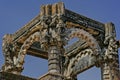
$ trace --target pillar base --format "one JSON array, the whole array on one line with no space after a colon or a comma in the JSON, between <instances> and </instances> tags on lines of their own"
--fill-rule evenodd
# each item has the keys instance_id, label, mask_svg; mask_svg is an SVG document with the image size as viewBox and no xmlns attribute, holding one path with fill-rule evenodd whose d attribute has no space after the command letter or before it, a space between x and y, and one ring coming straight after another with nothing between
<instances>
[{"instance_id":1,"label":"pillar base","mask_svg":"<svg viewBox=\"0 0 120 80\"><path fill-rule=\"evenodd\" d=\"M60 75L62 74L57 74L48 72L48 73L39 78L39 80L64 80L64 76Z\"/></svg>"}]
</instances>

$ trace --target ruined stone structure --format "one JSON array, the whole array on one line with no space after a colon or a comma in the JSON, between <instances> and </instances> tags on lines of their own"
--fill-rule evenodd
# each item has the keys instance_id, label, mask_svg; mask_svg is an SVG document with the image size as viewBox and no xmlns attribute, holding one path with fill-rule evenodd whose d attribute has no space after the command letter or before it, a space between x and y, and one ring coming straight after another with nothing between
<instances>
[{"instance_id":1,"label":"ruined stone structure","mask_svg":"<svg viewBox=\"0 0 120 80\"><path fill-rule=\"evenodd\" d=\"M90 69L91 67L95 66L101 69L101 72L102 80L120 80L119 63L118 49L120 46L120 41L116 41L116 36L115 27L113 23L104 23L106 24L91 19L71 11L65 8L64 4L60 1L59 3L47 5L42 5L41 8L40 14L19 30L13 34L6 34L3 38L3 42L2 46L3 50L3 54L5 58L5 62L1 69L0 78L0 80L77 80L77 75L81 73L86 70ZM39 78L38 79L34 79L25 77L22 79L17 78L9 79L3 76L8 75L15 76L15 75L23 77L21 74L24 68L23 66L24 64L25 55L28 55L26 54L31 55L37 57L43 58L48 60L48 73L47 73ZM69 46L65 47L72 38L78 38L78 41Z\"/></svg>"}]
</instances>

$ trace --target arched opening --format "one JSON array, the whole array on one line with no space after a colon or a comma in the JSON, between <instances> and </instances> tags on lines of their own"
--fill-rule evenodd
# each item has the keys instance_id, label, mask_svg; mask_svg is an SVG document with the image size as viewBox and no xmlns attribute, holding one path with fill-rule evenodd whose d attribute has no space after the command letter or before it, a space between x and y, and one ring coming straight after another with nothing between
<instances>
[{"instance_id":1,"label":"arched opening","mask_svg":"<svg viewBox=\"0 0 120 80\"><path fill-rule=\"evenodd\" d=\"M33 78L37 79L44 74L47 73L48 69L48 61L37 56L36 58L34 54L35 53L37 53L33 50L33 52L35 52L33 53L32 52L33 56L30 56L31 54L31 52L29 52L29 49L32 47L36 47L36 51L38 49L41 49L40 42L39 44L40 39L40 35L39 32L36 32L34 33L27 38L24 42L24 43L21 48L19 54L18 67L20 64L20 67L24 67L24 69L22 73L22 75L28 76L29 78L29 76ZM41 54L41 52L38 53ZM28 54L30 55L27 55Z\"/></svg>"},{"instance_id":2,"label":"arched opening","mask_svg":"<svg viewBox=\"0 0 120 80\"><path fill-rule=\"evenodd\" d=\"M28 55L26 55L25 60L24 67L24 71L23 69L22 75L29 76L33 78L39 79L38 78L46 73L47 73L48 69L48 61L44 59L32 56Z\"/></svg>"},{"instance_id":3,"label":"arched opening","mask_svg":"<svg viewBox=\"0 0 120 80\"><path fill-rule=\"evenodd\" d=\"M35 32L35 33L29 36L24 42L20 49L19 54L18 52L18 57L16 61L16 67L20 68L19 73L19 75L22 71L24 67L23 68L24 60L24 59L27 54L27 50L31 47L34 42L38 42L39 40L39 32Z\"/></svg>"},{"instance_id":4,"label":"arched opening","mask_svg":"<svg viewBox=\"0 0 120 80\"><path fill-rule=\"evenodd\" d=\"M72 45L78 41L79 41L79 38L75 37L76 38L73 38L69 40L67 45L63 47L66 48Z\"/></svg>"},{"instance_id":5,"label":"arched opening","mask_svg":"<svg viewBox=\"0 0 120 80\"><path fill-rule=\"evenodd\" d=\"M67 69L66 67L64 75L66 76L66 78L70 79L80 73L94 66L94 65L96 61L96 57L99 53L100 49L101 50L96 40L92 35L85 31L81 29L72 29L71 34L69 36L70 41L68 41L72 44L68 44L71 46L67 47L66 54L67 58L69 59ZM78 41L75 41L76 39L76 36ZM74 42L73 44L71 41L74 41Z\"/></svg>"},{"instance_id":6,"label":"arched opening","mask_svg":"<svg viewBox=\"0 0 120 80\"><path fill-rule=\"evenodd\" d=\"M80 80L101 80L101 77L100 74L101 76L101 72L100 68L93 67L83 72L78 75L77 74L77 79Z\"/></svg>"}]
</instances>

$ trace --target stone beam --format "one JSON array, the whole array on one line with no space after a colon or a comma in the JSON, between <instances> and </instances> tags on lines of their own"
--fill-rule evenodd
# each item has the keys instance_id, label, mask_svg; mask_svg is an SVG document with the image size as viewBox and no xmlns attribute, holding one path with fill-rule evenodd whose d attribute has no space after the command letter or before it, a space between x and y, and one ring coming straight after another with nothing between
<instances>
[{"instance_id":1,"label":"stone beam","mask_svg":"<svg viewBox=\"0 0 120 80\"><path fill-rule=\"evenodd\" d=\"M73 57L71 56L76 55L76 53L83 49L84 49L89 46L86 44L86 42L80 40L76 42L66 48L65 49L65 55L70 56L68 57Z\"/></svg>"},{"instance_id":2,"label":"stone beam","mask_svg":"<svg viewBox=\"0 0 120 80\"><path fill-rule=\"evenodd\" d=\"M92 30L97 31L101 33L104 33L104 24L100 22L96 21L86 17L76 13L69 10L65 9L65 15L64 15L66 22L71 22L75 24L78 26L76 26L74 27L82 26L84 27L78 27L81 28L86 29L91 31ZM30 30L37 25L40 21L40 19L42 16L41 17L42 11L41 14L38 15L34 18L27 24L20 29L16 32L14 34L14 41L20 41L18 40L24 36L28 35L30 33L29 30ZM100 34L96 32L97 33L94 32L93 34ZM68 23L67 25L69 26ZM76 24L80 24L78 25Z\"/></svg>"},{"instance_id":3,"label":"stone beam","mask_svg":"<svg viewBox=\"0 0 120 80\"><path fill-rule=\"evenodd\" d=\"M78 41L72 44L72 45L65 48L65 55L72 56L76 54L77 52L75 51L81 50L89 46L83 41ZM27 54L33 56L40 57L38 58L48 59L48 52L44 51L41 49L35 46L32 46L32 48L31 46L29 50L28 48Z\"/></svg>"},{"instance_id":4,"label":"stone beam","mask_svg":"<svg viewBox=\"0 0 120 80\"><path fill-rule=\"evenodd\" d=\"M80 24L80 25L85 27L86 28L91 28L98 31L102 33L104 33L104 24L95 20L89 18L82 15L76 13L72 11L66 9L65 12L65 17L66 21L76 23L76 24Z\"/></svg>"},{"instance_id":5,"label":"stone beam","mask_svg":"<svg viewBox=\"0 0 120 80\"><path fill-rule=\"evenodd\" d=\"M32 48L28 49L27 54L30 55L41 58L46 59L48 59L48 53L40 49L35 47L30 47Z\"/></svg>"},{"instance_id":6,"label":"stone beam","mask_svg":"<svg viewBox=\"0 0 120 80\"><path fill-rule=\"evenodd\" d=\"M14 39L12 40L17 41L25 35L28 35L28 32L31 28L36 27L34 26L40 22L40 16L41 18L40 14L38 15L34 18L28 23L20 29L13 34L14 35Z\"/></svg>"}]
</instances>

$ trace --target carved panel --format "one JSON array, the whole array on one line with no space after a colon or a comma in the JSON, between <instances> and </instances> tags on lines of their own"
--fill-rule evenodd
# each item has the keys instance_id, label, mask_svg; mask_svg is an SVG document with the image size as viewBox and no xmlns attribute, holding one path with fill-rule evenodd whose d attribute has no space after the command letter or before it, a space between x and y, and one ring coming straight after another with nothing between
<instances>
[{"instance_id":1,"label":"carved panel","mask_svg":"<svg viewBox=\"0 0 120 80\"><path fill-rule=\"evenodd\" d=\"M96 57L94 56L93 55L93 51L90 49L87 49L83 50L76 54L76 56L69 58L69 61L67 66L65 66L65 70L64 75L68 78L70 78L84 71L85 70L86 70L95 65L96 61Z\"/></svg>"}]
</instances>

